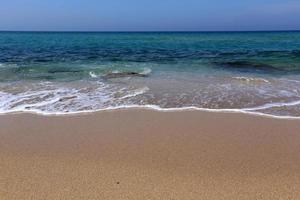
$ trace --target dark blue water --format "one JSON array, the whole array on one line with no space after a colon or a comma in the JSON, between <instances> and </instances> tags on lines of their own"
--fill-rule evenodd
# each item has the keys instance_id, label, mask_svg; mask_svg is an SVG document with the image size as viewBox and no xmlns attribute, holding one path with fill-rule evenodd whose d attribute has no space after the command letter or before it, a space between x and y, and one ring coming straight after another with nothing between
<instances>
[{"instance_id":1,"label":"dark blue water","mask_svg":"<svg viewBox=\"0 0 300 200\"><path fill-rule=\"evenodd\" d=\"M235 32L203 33L94 33L0 32L0 112L23 111L34 111L48 113L60 113L97 110L122 106L143 105L152 105L164 108L178 108L191 107L215 109L241 109L281 116L300 116L300 32Z\"/></svg>"}]
</instances>

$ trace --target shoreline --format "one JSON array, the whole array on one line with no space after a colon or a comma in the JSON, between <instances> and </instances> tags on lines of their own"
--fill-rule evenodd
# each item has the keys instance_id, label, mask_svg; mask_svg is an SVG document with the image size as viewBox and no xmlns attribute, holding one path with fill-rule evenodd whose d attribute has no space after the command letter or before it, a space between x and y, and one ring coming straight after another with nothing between
<instances>
[{"instance_id":1,"label":"shoreline","mask_svg":"<svg viewBox=\"0 0 300 200\"><path fill-rule=\"evenodd\" d=\"M154 105L146 105L142 106L136 105L132 105L134 106L123 106L107 108L96 110L91 111L87 110L87 111L65 112L45 112L37 110L25 111L12 111L4 112L0 113L0 117L3 116L8 115L31 114L41 116L47 116L51 117L56 116L71 116L86 115L90 115L103 112L108 112L132 110L141 110L148 111L146 110L165 113L180 112L200 112L217 113L240 114L261 117L276 119L295 120L300 120L300 116L281 116L269 114L267 114L259 112L249 111L252 108L246 109L214 109L194 107L171 108L162 108L158 106Z\"/></svg>"},{"instance_id":2,"label":"shoreline","mask_svg":"<svg viewBox=\"0 0 300 200\"><path fill-rule=\"evenodd\" d=\"M285 120L234 113L218 113L193 111L171 112L158 112L153 110L129 109L93 113L84 115L50 116L27 114L0 115L0 199L110 199L115 200L122 199L188 199L300 199L300 173L300 120Z\"/></svg>"}]
</instances>

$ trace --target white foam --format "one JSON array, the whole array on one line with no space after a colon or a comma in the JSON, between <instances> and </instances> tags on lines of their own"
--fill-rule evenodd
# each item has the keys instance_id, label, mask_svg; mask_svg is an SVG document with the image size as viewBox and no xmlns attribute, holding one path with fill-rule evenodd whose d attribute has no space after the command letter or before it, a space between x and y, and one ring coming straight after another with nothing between
<instances>
[{"instance_id":1,"label":"white foam","mask_svg":"<svg viewBox=\"0 0 300 200\"><path fill-rule=\"evenodd\" d=\"M300 120L300 117L292 116L280 116L268 114L257 112L253 112L241 109L213 109L194 107L169 108L162 108L156 105L122 105L124 106L109 107L101 109L93 110L88 110L72 112L51 112L43 111L36 109L19 111L11 110L4 112L0 112L0 114L9 114L26 113L30 113L42 115L47 116L68 115L86 114L104 111L122 110L131 109L146 109L153 110L161 112L169 112L190 111L200 111L218 113L239 113L265 117L279 119Z\"/></svg>"},{"instance_id":2,"label":"white foam","mask_svg":"<svg viewBox=\"0 0 300 200\"><path fill-rule=\"evenodd\" d=\"M60 90L53 91L56 95L42 102L38 102L33 104L22 104L13 108L10 108L10 103L13 102L17 103L19 101L29 97L29 93L25 93L22 97L9 94L8 93L0 92L0 114L15 113L34 113L48 116L55 115L69 115L89 113L104 111L116 110L125 109L147 109L165 112L188 111L201 111L223 113L242 113L261 116L283 119L300 119L300 117L290 116L280 116L262 113L257 111L261 110L274 107L300 105L300 100L292 102L284 103L272 103L252 108L238 109L217 109L201 108L193 106L189 107L171 108L163 108L157 105L131 105L109 106L98 109L84 110L66 110L58 111L50 107L55 103L60 102L60 99L65 97L67 98L74 94L79 92L75 90L74 91L64 90L60 89ZM120 98L128 98L145 93L150 89L146 87L135 90L130 94L126 95ZM109 101L111 97L106 95L100 96L96 95L94 100L98 102L99 98L104 102ZM91 105L95 103L91 98L88 102L87 98L90 97L81 96L80 101L84 101L87 105ZM39 95L48 94L44 90L30 95L33 96ZM43 106L49 106L48 110L42 110L38 108Z\"/></svg>"},{"instance_id":3,"label":"white foam","mask_svg":"<svg viewBox=\"0 0 300 200\"><path fill-rule=\"evenodd\" d=\"M95 73L91 71L92 72L89 72L90 77L93 78L97 78L98 77Z\"/></svg>"},{"instance_id":4,"label":"white foam","mask_svg":"<svg viewBox=\"0 0 300 200\"><path fill-rule=\"evenodd\" d=\"M13 95L8 93L0 92L0 112L12 111L15 112L22 111L26 111L31 108L35 108L48 105L51 105L60 100L60 93L65 93L68 91L60 90L52 90L48 91L28 91L17 95ZM42 101L30 103L25 103L23 102L29 101L36 98L46 98Z\"/></svg>"},{"instance_id":5,"label":"white foam","mask_svg":"<svg viewBox=\"0 0 300 200\"><path fill-rule=\"evenodd\" d=\"M291 102L270 103L252 108L232 109L216 109L193 107L167 108L163 108L157 105L137 105L128 103L131 97L134 97L143 94L149 90L149 87L144 87L133 90L124 90L125 94L117 99L114 99L114 93L111 93L111 88L106 84L99 81L96 90L86 93L82 92L78 89L50 87L49 83L43 83L48 90L42 91L28 91L15 95L3 92L0 91L0 114L25 112L41 114L42 115L64 115L86 113L91 113L101 111L134 108L155 110L165 112L194 110L212 112L248 113L248 114L264 116L283 119L300 119L300 117L290 116L280 116L269 114L265 114L259 111L266 109L276 107L300 105L300 100ZM114 104L115 100L122 100L123 98L125 103L115 104L118 106L109 106ZM27 101L37 97L42 98L43 102ZM66 101L60 101L64 98L69 99ZM113 91L117 91L116 88L112 88ZM84 91L84 88L80 89ZM69 98L75 96L75 98Z\"/></svg>"},{"instance_id":6,"label":"white foam","mask_svg":"<svg viewBox=\"0 0 300 200\"><path fill-rule=\"evenodd\" d=\"M124 99L134 97L140 95L141 95L148 91L150 89L147 87L142 87L144 88L137 89L124 96L118 99Z\"/></svg>"},{"instance_id":7,"label":"white foam","mask_svg":"<svg viewBox=\"0 0 300 200\"><path fill-rule=\"evenodd\" d=\"M273 103L269 103L259 106L251 108L246 108L242 110L249 111L255 111L267 109L278 107L291 106L293 106L300 105L300 100L296 101L290 102L283 103L285 102Z\"/></svg>"},{"instance_id":8,"label":"white foam","mask_svg":"<svg viewBox=\"0 0 300 200\"><path fill-rule=\"evenodd\" d=\"M0 113L23 112L32 112L49 114L56 113L75 113L80 110L96 110L100 108L122 103L120 100L132 97L145 93L148 89L147 87L129 90L124 88L111 86L100 81L93 82L93 88L88 85L85 87L74 88L74 86L64 86L43 82L43 84L32 86L30 85L31 90L26 90L28 86L25 86L24 92L20 91L14 94L0 91ZM123 90L122 96L117 97L118 92Z\"/></svg>"},{"instance_id":9,"label":"white foam","mask_svg":"<svg viewBox=\"0 0 300 200\"><path fill-rule=\"evenodd\" d=\"M246 77L240 76L242 77L232 77L235 79L248 82L260 82L269 83L271 82L267 80L262 78L258 78Z\"/></svg>"},{"instance_id":10,"label":"white foam","mask_svg":"<svg viewBox=\"0 0 300 200\"><path fill-rule=\"evenodd\" d=\"M142 72L139 74L143 75L147 75L151 73L153 71L149 68L144 68Z\"/></svg>"},{"instance_id":11,"label":"white foam","mask_svg":"<svg viewBox=\"0 0 300 200\"><path fill-rule=\"evenodd\" d=\"M117 70L113 70L112 73L117 74L121 72Z\"/></svg>"}]
</instances>

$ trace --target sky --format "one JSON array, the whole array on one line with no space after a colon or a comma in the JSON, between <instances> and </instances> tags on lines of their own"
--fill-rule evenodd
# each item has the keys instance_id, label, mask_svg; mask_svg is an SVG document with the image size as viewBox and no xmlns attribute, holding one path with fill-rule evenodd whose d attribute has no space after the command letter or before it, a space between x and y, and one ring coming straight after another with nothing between
<instances>
[{"instance_id":1,"label":"sky","mask_svg":"<svg viewBox=\"0 0 300 200\"><path fill-rule=\"evenodd\" d=\"M39 31L244 31L267 30L300 30L300 0L0 0L0 30Z\"/></svg>"}]
</instances>

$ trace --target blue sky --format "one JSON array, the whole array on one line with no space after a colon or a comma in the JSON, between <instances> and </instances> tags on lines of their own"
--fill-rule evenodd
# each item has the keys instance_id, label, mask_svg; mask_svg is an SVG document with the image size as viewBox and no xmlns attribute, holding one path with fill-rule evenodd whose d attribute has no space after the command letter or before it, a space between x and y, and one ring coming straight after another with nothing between
<instances>
[{"instance_id":1,"label":"blue sky","mask_svg":"<svg viewBox=\"0 0 300 200\"><path fill-rule=\"evenodd\" d=\"M241 30L300 30L300 0L192 0L104 0L0 0L0 30L31 30L44 31L48 30L57 31L218 31Z\"/></svg>"}]
</instances>

